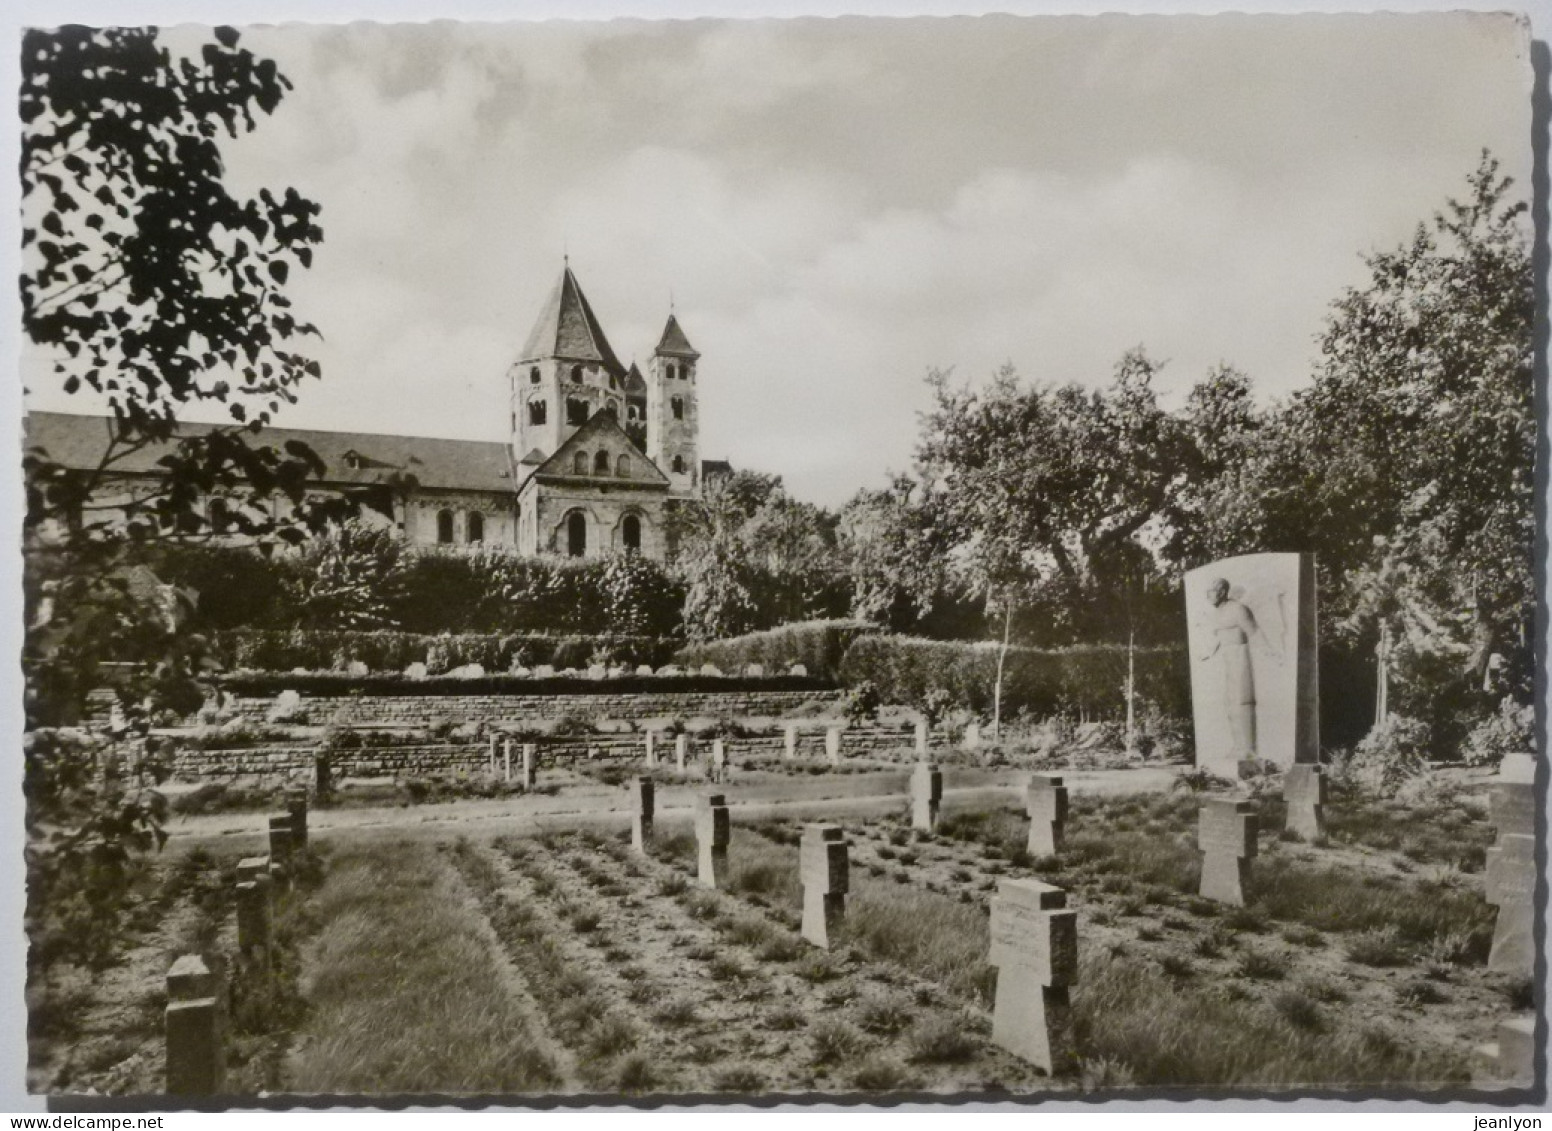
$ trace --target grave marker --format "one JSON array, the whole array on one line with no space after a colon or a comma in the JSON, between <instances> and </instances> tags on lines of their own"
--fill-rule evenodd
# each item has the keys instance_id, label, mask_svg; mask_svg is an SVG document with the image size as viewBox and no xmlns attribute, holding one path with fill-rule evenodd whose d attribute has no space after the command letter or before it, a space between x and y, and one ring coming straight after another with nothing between
<instances>
[{"instance_id":1,"label":"grave marker","mask_svg":"<svg viewBox=\"0 0 1552 1131\"><path fill-rule=\"evenodd\" d=\"M503 781L509 783L512 778L512 740L507 738L502 740Z\"/></svg>"},{"instance_id":2,"label":"grave marker","mask_svg":"<svg viewBox=\"0 0 1552 1131\"><path fill-rule=\"evenodd\" d=\"M261 877L268 877L270 872L270 859L266 856L257 856L240 859L237 865L236 875L238 883L253 881Z\"/></svg>"},{"instance_id":3,"label":"grave marker","mask_svg":"<svg viewBox=\"0 0 1552 1131\"><path fill-rule=\"evenodd\" d=\"M292 853L294 843L289 816L271 816L268 820L268 835L269 853L272 864L272 873L284 883L291 873Z\"/></svg>"},{"instance_id":4,"label":"grave marker","mask_svg":"<svg viewBox=\"0 0 1552 1131\"><path fill-rule=\"evenodd\" d=\"M721 890L726 885L727 853L730 836L730 820L729 811L724 794L710 794L701 798L697 805L695 826L698 848L698 877L701 885Z\"/></svg>"},{"instance_id":5,"label":"grave marker","mask_svg":"<svg viewBox=\"0 0 1552 1131\"><path fill-rule=\"evenodd\" d=\"M648 768L655 768L658 763L656 749L657 731L648 729L645 733L645 762Z\"/></svg>"},{"instance_id":6,"label":"grave marker","mask_svg":"<svg viewBox=\"0 0 1552 1131\"><path fill-rule=\"evenodd\" d=\"M195 1096L220 1094L224 1083L224 1056L220 1006L221 990L217 980L199 955L184 955L175 961L167 975L167 1004L164 1017L165 1033L165 1084L168 1095Z\"/></svg>"},{"instance_id":7,"label":"grave marker","mask_svg":"<svg viewBox=\"0 0 1552 1131\"><path fill-rule=\"evenodd\" d=\"M963 744L965 748L973 750L979 749L982 741L981 728L978 721L972 721L966 725L963 738Z\"/></svg>"},{"instance_id":8,"label":"grave marker","mask_svg":"<svg viewBox=\"0 0 1552 1131\"><path fill-rule=\"evenodd\" d=\"M821 948L830 949L832 934L844 919L845 895L848 889L848 846L839 825L816 825L805 826L800 846L800 869L804 890L804 901L801 933L803 938Z\"/></svg>"},{"instance_id":9,"label":"grave marker","mask_svg":"<svg viewBox=\"0 0 1552 1131\"><path fill-rule=\"evenodd\" d=\"M840 745L841 729L838 725L826 727L825 744L827 760L831 766L838 766L840 762Z\"/></svg>"},{"instance_id":10,"label":"grave marker","mask_svg":"<svg viewBox=\"0 0 1552 1131\"><path fill-rule=\"evenodd\" d=\"M914 828L929 831L935 831L939 819L942 793L942 775L937 764L924 761L915 763L911 778L912 824Z\"/></svg>"},{"instance_id":11,"label":"grave marker","mask_svg":"<svg viewBox=\"0 0 1552 1131\"><path fill-rule=\"evenodd\" d=\"M797 749L797 740L798 728L794 725L784 726L784 737L783 760L790 761L796 759Z\"/></svg>"},{"instance_id":12,"label":"grave marker","mask_svg":"<svg viewBox=\"0 0 1552 1131\"><path fill-rule=\"evenodd\" d=\"M1535 847L1535 760L1529 755L1507 755L1490 789L1489 816L1499 835L1487 854L1485 884L1487 901L1498 907L1488 965L1490 969L1533 976L1535 955L1534 938L1534 896L1536 880Z\"/></svg>"},{"instance_id":13,"label":"grave marker","mask_svg":"<svg viewBox=\"0 0 1552 1131\"><path fill-rule=\"evenodd\" d=\"M723 781L726 771L726 752L723 738L713 739L712 745L711 764L713 781L719 782Z\"/></svg>"},{"instance_id":14,"label":"grave marker","mask_svg":"<svg viewBox=\"0 0 1552 1131\"><path fill-rule=\"evenodd\" d=\"M929 733L928 726L925 720L916 720L915 725L915 752L918 760L925 760L929 751Z\"/></svg>"},{"instance_id":15,"label":"grave marker","mask_svg":"<svg viewBox=\"0 0 1552 1131\"><path fill-rule=\"evenodd\" d=\"M1313 842L1325 836L1324 808L1328 798L1328 782L1324 766L1317 764L1297 763L1284 770L1283 795L1286 805L1285 827L1307 841Z\"/></svg>"},{"instance_id":16,"label":"grave marker","mask_svg":"<svg viewBox=\"0 0 1552 1131\"><path fill-rule=\"evenodd\" d=\"M1068 812L1068 792L1060 775L1032 774L1026 788L1026 810L1030 820L1026 851L1034 858L1053 856L1060 851L1063 843Z\"/></svg>"},{"instance_id":17,"label":"grave marker","mask_svg":"<svg viewBox=\"0 0 1552 1131\"><path fill-rule=\"evenodd\" d=\"M1199 814L1199 846L1204 852L1200 889L1201 897L1242 907L1245 902L1244 891L1250 876L1250 861L1257 852L1257 817L1252 803L1229 798L1208 798L1203 804Z\"/></svg>"},{"instance_id":18,"label":"grave marker","mask_svg":"<svg viewBox=\"0 0 1552 1131\"><path fill-rule=\"evenodd\" d=\"M991 904L989 963L998 968L993 1024L993 1042L1051 1074L1071 1069L1074 1051L1069 989L1077 980L1077 912L1066 909L1066 893L1039 881L1003 879Z\"/></svg>"},{"instance_id":19,"label":"grave marker","mask_svg":"<svg viewBox=\"0 0 1552 1131\"><path fill-rule=\"evenodd\" d=\"M1497 1031L1497 1041L1481 1050L1487 1057L1486 1082L1513 1087L1532 1087L1535 1083L1536 1072L1535 1049L1535 1016L1513 1018L1499 1023Z\"/></svg>"},{"instance_id":20,"label":"grave marker","mask_svg":"<svg viewBox=\"0 0 1552 1131\"><path fill-rule=\"evenodd\" d=\"M675 736L675 759L677 772L684 774L688 743L687 735L681 734Z\"/></svg>"},{"instance_id":21,"label":"grave marker","mask_svg":"<svg viewBox=\"0 0 1552 1131\"><path fill-rule=\"evenodd\" d=\"M293 787L286 790L285 797L290 841L293 849L299 851L306 851L309 842L308 825L308 795L305 787Z\"/></svg>"},{"instance_id":22,"label":"grave marker","mask_svg":"<svg viewBox=\"0 0 1552 1131\"><path fill-rule=\"evenodd\" d=\"M236 903L239 951L249 960L262 960L270 945L270 924L272 880L268 875L260 875L236 885Z\"/></svg>"},{"instance_id":23,"label":"grave marker","mask_svg":"<svg viewBox=\"0 0 1552 1131\"><path fill-rule=\"evenodd\" d=\"M532 743L523 743L522 748L522 765L521 769L522 777L521 783L524 791L532 791L536 785L536 746Z\"/></svg>"},{"instance_id":24,"label":"grave marker","mask_svg":"<svg viewBox=\"0 0 1552 1131\"><path fill-rule=\"evenodd\" d=\"M653 779L645 776L635 777L632 792L635 809L632 818L632 847L639 853L645 854L653 837L655 790Z\"/></svg>"}]
</instances>

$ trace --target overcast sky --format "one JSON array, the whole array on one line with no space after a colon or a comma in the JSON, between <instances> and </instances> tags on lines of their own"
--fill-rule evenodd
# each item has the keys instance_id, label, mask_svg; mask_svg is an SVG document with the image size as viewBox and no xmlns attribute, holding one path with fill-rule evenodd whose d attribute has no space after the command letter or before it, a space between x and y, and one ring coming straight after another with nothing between
<instances>
[{"instance_id":1,"label":"overcast sky","mask_svg":"<svg viewBox=\"0 0 1552 1131\"><path fill-rule=\"evenodd\" d=\"M674 300L684 330L701 353L702 456L782 475L797 496L833 505L909 466L930 366L980 381L1006 361L1028 379L1104 383L1124 350L1139 343L1167 363L1160 388L1171 405L1217 361L1234 362L1270 397L1307 383L1325 311L1344 286L1363 281L1362 252L1393 246L1454 194L1488 146L1529 193L1530 75L1519 27L1506 18L1462 13L1396 16L1082 17L305 26L248 29L246 45L277 60L296 87L275 115L228 151L230 180L241 190L291 185L321 203L325 240L312 271L292 279L297 310L321 327L323 376L279 422L294 426L505 440L507 373L568 254L619 357L646 361ZM33 407L90 409L91 403L59 394L29 365Z\"/></svg>"}]
</instances>

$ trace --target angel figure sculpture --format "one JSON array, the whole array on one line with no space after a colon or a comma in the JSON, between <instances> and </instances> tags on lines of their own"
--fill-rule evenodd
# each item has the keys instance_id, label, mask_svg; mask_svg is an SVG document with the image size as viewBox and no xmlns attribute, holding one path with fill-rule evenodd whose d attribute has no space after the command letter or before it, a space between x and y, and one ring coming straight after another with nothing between
<instances>
[{"instance_id":1,"label":"angel figure sculpture","mask_svg":"<svg viewBox=\"0 0 1552 1131\"><path fill-rule=\"evenodd\" d=\"M1239 761L1254 760L1256 756L1256 693L1250 646L1254 642L1275 661L1281 663L1281 658L1262 631L1252 610L1240 601L1230 597L1230 583L1219 577L1208 584L1207 597L1213 609L1208 626L1211 632L1211 648L1198 658L1205 663L1221 653L1224 677L1223 701L1231 737L1234 760Z\"/></svg>"}]
</instances>

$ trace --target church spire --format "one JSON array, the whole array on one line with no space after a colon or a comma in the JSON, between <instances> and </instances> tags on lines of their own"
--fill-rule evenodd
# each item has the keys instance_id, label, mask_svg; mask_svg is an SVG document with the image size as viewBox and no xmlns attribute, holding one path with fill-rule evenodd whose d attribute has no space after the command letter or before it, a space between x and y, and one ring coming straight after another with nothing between
<instances>
[{"instance_id":1,"label":"church spire","mask_svg":"<svg viewBox=\"0 0 1552 1131\"><path fill-rule=\"evenodd\" d=\"M675 314L671 311L655 353L661 355L670 355L694 360L699 358L699 354L689 342L678 322Z\"/></svg>"},{"instance_id":2,"label":"church spire","mask_svg":"<svg viewBox=\"0 0 1552 1131\"><path fill-rule=\"evenodd\" d=\"M523 362L548 358L558 358L570 361L599 363L618 378L626 372L611 347L569 264L569 253L565 258L562 275L540 314L518 360Z\"/></svg>"}]
</instances>

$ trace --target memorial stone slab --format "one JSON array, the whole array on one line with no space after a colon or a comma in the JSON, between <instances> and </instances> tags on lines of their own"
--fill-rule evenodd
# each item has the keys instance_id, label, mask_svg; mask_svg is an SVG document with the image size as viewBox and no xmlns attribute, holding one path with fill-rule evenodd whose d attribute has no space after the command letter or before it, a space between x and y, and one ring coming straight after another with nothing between
<instances>
[{"instance_id":1,"label":"memorial stone slab","mask_svg":"<svg viewBox=\"0 0 1552 1131\"><path fill-rule=\"evenodd\" d=\"M1077 977L1077 912L1066 909L1066 893L1039 881L1003 879L991 904L989 963L998 968L993 1024L993 1042L1051 1074L1069 1070L1074 1060L1073 1028L1069 992Z\"/></svg>"},{"instance_id":2,"label":"memorial stone slab","mask_svg":"<svg viewBox=\"0 0 1552 1131\"><path fill-rule=\"evenodd\" d=\"M844 918L845 895L849 887L848 847L842 829L835 825L810 825L805 827L800 844L800 872L804 889L804 901L801 934L806 941L828 950L835 932Z\"/></svg>"},{"instance_id":3,"label":"memorial stone slab","mask_svg":"<svg viewBox=\"0 0 1552 1131\"><path fill-rule=\"evenodd\" d=\"M1325 836L1324 808L1328 797L1328 781L1324 766L1317 764L1297 763L1285 769L1283 780L1283 793L1286 811L1285 827L1307 841L1315 841Z\"/></svg>"},{"instance_id":4,"label":"memorial stone slab","mask_svg":"<svg viewBox=\"0 0 1552 1131\"><path fill-rule=\"evenodd\" d=\"M1052 856L1060 851L1063 843L1068 812L1068 792L1060 775L1032 774L1026 788L1025 798L1030 824L1026 849L1031 856L1037 858Z\"/></svg>"},{"instance_id":5,"label":"memorial stone slab","mask_svg":"<svg viewBox=\"0 0 1552 1131\"><path fill-rule=\"evenodd\" d=\"M1318 663L1314 556L1306 554L1255 554L1223 559L1185 574L1185 594L1197 765L1233 780L1244 761L1268 761L1282 767L1319 761Z\"/></svg>"},{"instance_id":6,"label":"memorial stone slab","mask_svg":"<svg viewBox=\"0 0 1552 1131\"><path fill-rule=\"evenodd\" d=\"M700 799L695 816L695 825L698 849L698 879L702 885L716 889L726 887L727 850L730 839L730 820L729 811L724 794L710 794Z\"/></svg>"},{"instance_id":7,"label":"memorial stone slab","mask_svg":"<svg viewBox=\"0 0 1552 1131\"><path fill-rule=\"evenodd\" d=\"M653 838L655 799L655 787L652 777L641 776L634 779L632 790L634 809L632 816L632 847L639 853L646 853Z\"/></svg>"},{"instance_id":8,"label":"memorial stone slab","mask_svg":"<svg viewBox=\"0 0 1552 1131\"><path fill-rule=\"evenodd\" d=\"M1200 896L1236 906L1244 906L1244 893L1250 877L1250 862L1257 852L1257 816L1252 803L1231 798L1210 798L1205 800L1199 813L1198 843L1204 854L1200 884Z\"/></svg>"},{"instance_id":9,"label":"memorial stone slab","mask_svg":"<svg viewBox=\"0 0 1552 1131\"><path fill-rule=\"evenodd\" d=\"M912 824L914 828L934 832L939 821L942 793L942 774L937 764L923 761L915 763L911 778Z\"/></svg>"}]
</instances>

